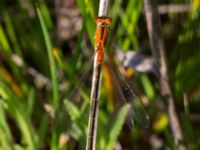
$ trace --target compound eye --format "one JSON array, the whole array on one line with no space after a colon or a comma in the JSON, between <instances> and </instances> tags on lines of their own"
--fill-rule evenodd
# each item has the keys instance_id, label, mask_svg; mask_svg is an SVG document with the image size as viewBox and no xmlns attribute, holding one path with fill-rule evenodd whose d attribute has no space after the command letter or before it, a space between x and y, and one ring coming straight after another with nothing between
<instances>
[{"instance_id":1,"label":"compound eye","mask_svg":"<svg viewBox=\"0 0 200 150\"><path fill-rule=\"evenodd\" d=\"M98 24L101 22L102 22L102 18L101 17L97 17L96 16L95 23Z\"/></svg>"},{"instance_id":2,"label":"compound eye","mask_svg":"<svg viewBox=\"0 0 200 150\"><path fill-rule=\"evenodd\" d=\"M104 21L106 24L110 24L112 21L113 20L109 17L106 17L104 20Z\"/></svg>"}]
</instances>

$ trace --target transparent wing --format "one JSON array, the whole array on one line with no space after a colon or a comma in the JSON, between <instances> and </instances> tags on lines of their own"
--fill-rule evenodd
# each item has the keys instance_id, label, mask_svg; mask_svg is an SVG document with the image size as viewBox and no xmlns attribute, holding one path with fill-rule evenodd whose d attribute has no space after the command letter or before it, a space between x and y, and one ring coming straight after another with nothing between
<instances>
[{"instance_id":1,"label":"transparent wing","mask_svg":"<svg viewBox=\"0 0 200 150\"><path fill-rule=\"evenodd\" d=\"M91 74L92 76L93 63L94 57L93 56L87 61L89 62L86 62L79 72L77 72L76 76L73 80L72 82L72 86L70 87L69 88L67 91L66 95L62 96L65 98L68 98L69 99L73 98L73 95L77 90L78 89L85 87L91 86L89 80L90 82Z\"/></svg>"},{"instance_id":2,"label":"transparent wing","mask_svg":"<svg viewBox=\"0 0 200 150\"><path fill-rule=\"evenodd\" d=\"M136 121L140 126L144 128L148 128L150 123L149 117L146 112L141 101L139 97L135 95L134 94L132 90L128 84L126 84L121 86L123 95L126 102L128 102L130 104L131 108L130 112L128 116L128 119L130 119L132 124L133 124L133 120L137 120Z\"/></svg>"},{"instance_id":3,"label":"transparent wing","mask_svg":"<svg viewBox=\"0 0 200 150\"><path fill-rule=\"evenodd\" d=\"M78 72L76 77L73 78L76 78L72 81L72 85L68 88L67 92L63 95L62 94L61 101L62 99L60 106L61 104L60 109L57 113L55 117L54 124L58 124L63 120L61 119L65 118L67 113L70 113L66 111L66 108L64 104L65 104L67 100L73 101L74 103L80 100L80 93L84 91L81 90L86 89L91 87L90 83L89 83L92 71L93 65L93 61L94 57L93 57L86 63L85 64L80 71L81 72Z\"/></svg>"},{"instance_id":4,"label":"transparent wing","mask_svg":"<svg viewBox=\"0 0 200 150\"><path fill-rule=\"evenodd\" d=\"M137 97L136 99L132 101L133 115L136 121L144 128L148 128L150 123L150 121L149 117L145 111L145 110L141 102L141 99L140 101Z\"/></svg>"},{"instance_id":5,"label":"transparent wing","mask_svg":"<svg viewBox=\"0 0 200 150\"><path fill-rule=\"evenodd\" d=\"M149 117L146 112L142 103L140 99L129 84L128 82L119 71L115 69L113 65L110 62L109 64L110 68L113 75L113 77L115 73L114 81L115 80L117 88L119 91L119 93L123 102L130 105L130 111L127 117L127 121L130 128L134 125L134 121L136 121L140 126L144 128L148 128L150 123L150 121Z\"/></svg>"}]
</instances>

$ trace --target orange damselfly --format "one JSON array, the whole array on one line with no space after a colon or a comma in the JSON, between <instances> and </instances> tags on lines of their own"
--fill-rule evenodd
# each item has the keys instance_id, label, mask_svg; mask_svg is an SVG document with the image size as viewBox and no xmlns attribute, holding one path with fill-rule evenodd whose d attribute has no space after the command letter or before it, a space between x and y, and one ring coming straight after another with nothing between
<instances>
[{"instance_id":1,"label":"orange damselfly","mask_svg":"<svg viewBox=\"0 0 200 150\"><path fill-rule=\"evenodd\" d=\"M102 76L102 69L106 44L108 36L109 28L109 23L110 25L112 19L111 18L106 16L107 12L107 6L109 6L105 4L109 2L107 1L100 1L101 6L100 4L99 15L100 17L96 17L96 30L95 39L96 37L95 46L95 53L93 67L92 87L91 91L90 102L90 112L89 117L88 132L87 137L86 150L95 150L96 140L97 125L98 119L98 104L100 93L101 82ZM129 84L125 79L118 71L113 68L109 68L113 71L111 72L117 74L117 76L115 79L119 82L117 85L120 89L121 98L126 102L131 105L132 109L131 113L129 113L128 118L132 125L133 121L131 114L134 118L142 127L146 127L145 128L149 126L149 119L148 114L147 116L140 100L135 94L132 89L131 89Z\"/></svg>"},{"instance_id":2,"label":"orange damselfly","mask_svg":"<svg viewBox=\"0 0 200 150\"><path fill-rule=\"evenodd\" d=\"M95 149L96 139L97 126L98 118L98 103L100 92L101 83L102 75L102 69L104 57L105 50L108 34L109 29L109 25L111 22L111 18L109 17L96 17L96 43L94 60L93 69L92 86L90 100L90 112L89 117L88 132L87 137L86 150L93 150ZM116 78L115 78L118 82L118 86L120 91L121 97L125 102L130 104L132 108L132 112L129 114L128 119L132 122L128 122L132 124L134 123L132 117L137 121L140 125L141 126L145 128L149 126L149 118L144 109L140 100L135 94L132 89L131 89L129 84L122 75L118 71L113 68L109 68L111 69L113 74L117 74Z\"/></svg>"}]
</instances>

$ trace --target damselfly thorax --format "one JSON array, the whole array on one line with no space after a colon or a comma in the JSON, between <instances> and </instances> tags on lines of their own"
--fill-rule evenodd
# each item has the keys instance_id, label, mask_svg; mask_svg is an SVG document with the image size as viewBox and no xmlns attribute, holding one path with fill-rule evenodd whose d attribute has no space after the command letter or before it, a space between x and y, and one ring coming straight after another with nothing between
<instances>
[{"instance_id":1,"label":"damselfly thorax","mask_svg":"<svg viewBox=\"0 0 200 150\"><path fill-rule=\"evenodd\" d=\"M100 50L104 50L106 46L107 39L109 30L109 25L111 22L112 21L111 18L107 17L96 17L96 28L95 39L96 39L95 43L96 47L95 49L96 51Z\"/></svg>"}]
</instances>

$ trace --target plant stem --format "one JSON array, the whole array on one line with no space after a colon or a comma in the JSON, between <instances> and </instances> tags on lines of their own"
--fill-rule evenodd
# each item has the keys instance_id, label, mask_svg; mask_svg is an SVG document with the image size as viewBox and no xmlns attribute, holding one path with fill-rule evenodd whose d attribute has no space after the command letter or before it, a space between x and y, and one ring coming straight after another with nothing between
<instances>
[{"instance_id":1,"label":"plant stem","mask_svg":"<svg viewBox=\"0 0 200 150\"><path fill-rule=\"evenodd\" d=\"M108 16L109 4L109 0L100 0L99 7L99 11L98 15L99 17L104 16Z\"/></svg>"},{"instance_id":2,"label":"plant stem","mask_svg":"<svg viewBox=\"0 0 200 150\"><path fill-rule=\"evenodd\" d=\"M178 118L175 107L174 96L173 98L172 90L169 79L167 64L167 60L166 58L164 41L161 32L161 26L159 18L157 5L156 0L144 0L145 13L146 17L148 31L151 49L153 55L155 60L156 66L158 69L160 75L159 77L160 87L160 91L161 95L163 98L167 103L167 109L169 117L170 122L170 126L175 139L178 143L183 141L183 136L182 132ZM183 144L179 144L178 146L179 150L184 150L186 149L184 145Z\"/></svg>"}]
</instances>

